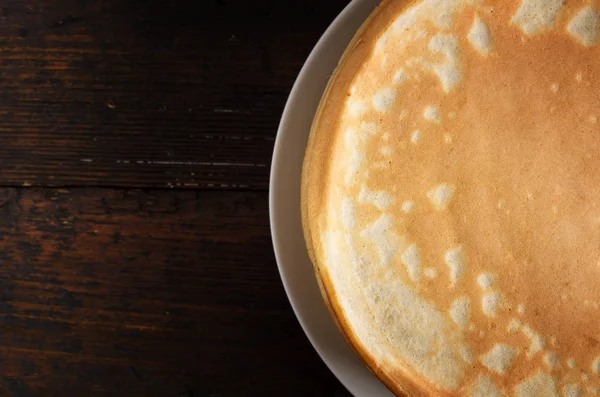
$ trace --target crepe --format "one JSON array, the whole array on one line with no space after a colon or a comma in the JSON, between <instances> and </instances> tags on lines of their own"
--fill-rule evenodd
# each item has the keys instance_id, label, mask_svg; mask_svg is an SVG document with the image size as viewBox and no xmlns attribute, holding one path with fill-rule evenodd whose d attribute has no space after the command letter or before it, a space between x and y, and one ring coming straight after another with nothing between
<instances>
[{"instance_id":1,"label":"crepe","mask_svg":"<svg viewBox=\"0 0 600 397\"><path fill-rule=\"evenodd\" d=\"M600 391L600 160L600 45L600 6L594 1L530 0L483 1L477 0L386 0L378 8L352 41L330 82L315 118L305 158L302 181L302 214L306 241L326 302L345 337L368 366L395 394L450 396L563 396L597 395Z\"/></svg>"}]
</instances>

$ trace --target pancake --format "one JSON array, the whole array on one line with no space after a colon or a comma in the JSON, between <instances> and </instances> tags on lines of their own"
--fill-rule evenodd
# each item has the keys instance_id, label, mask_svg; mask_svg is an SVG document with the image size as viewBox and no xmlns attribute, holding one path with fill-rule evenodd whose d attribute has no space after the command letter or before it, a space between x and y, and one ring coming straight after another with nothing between
<instances>
[{"instance_id":1,"label":"pancake","mask_svg":"<svg viewBox=\"0 0 600 397\"><path fill-rule=\"evenodd\" d=\"M384 0L352 41L330 81L314 121L304 163L302 182L302 216L307 245L326 301L344 336L373 372L397 395L482 396L575 396L600 394L600 124L600 5L595 1L531 0Z\"/></svg>"}]
</instances>

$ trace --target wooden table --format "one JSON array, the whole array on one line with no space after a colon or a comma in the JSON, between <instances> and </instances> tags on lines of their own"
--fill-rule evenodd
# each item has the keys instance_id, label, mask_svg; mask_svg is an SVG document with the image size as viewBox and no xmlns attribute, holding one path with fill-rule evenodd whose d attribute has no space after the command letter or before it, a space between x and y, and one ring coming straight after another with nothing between
<instances>
[{"instance_id":1,"label":"wooden table","mask_svg":"<svg viewBox=\"0 0 600 397\"><path fill-rule=\"evenodd\" d=\"M279 396L349 396L316 355L297 322L283 290L272 251L268 219L268 183L271 155L279 118L294 79L315 42L347 0L214 0L208 1L139 0L4 0L0 6L0 250L0 396L174 396L178 397Z\"/></svg>"}]
</instances>

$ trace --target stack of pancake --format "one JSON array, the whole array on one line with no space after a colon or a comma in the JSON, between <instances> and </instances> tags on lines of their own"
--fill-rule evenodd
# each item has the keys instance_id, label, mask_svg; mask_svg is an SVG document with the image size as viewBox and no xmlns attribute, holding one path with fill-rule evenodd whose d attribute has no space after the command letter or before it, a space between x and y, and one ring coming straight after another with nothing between
<instances>
[{"instance_id":1,"label":"stack of pancake","mask_svg":"<svg viewBox=\"0 0 600 397\"><path fill-rule=\"evenodd\" d=\"M350 44L324 95L311 134L303 170L302 213L307 244L325 298L343 334L366 363L397 395L482 396L579 396L600 394L600 44L600 5L596 1L530 0L384 0Z\"/></svg>"}]
</instances>

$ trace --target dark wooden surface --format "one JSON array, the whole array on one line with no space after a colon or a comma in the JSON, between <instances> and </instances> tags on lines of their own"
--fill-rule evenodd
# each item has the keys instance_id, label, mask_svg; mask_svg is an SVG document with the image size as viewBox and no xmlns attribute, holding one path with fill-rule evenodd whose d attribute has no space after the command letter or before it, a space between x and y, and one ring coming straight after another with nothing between
<instances>
[{"instance_id":1,"label":"dark wooden surface","mask_svg":"<svg viewBox=\"0 0 600 397\"><path fill-rule=\"evenodd\" d=\"M293 81L313 45L347 0L216 0L212 1L138 0L3 0L0 11L0 396L165 396L190 397L285 396L349 396L316 355L300 328L283 291L272 251L268 220L268 182L271 154L279 118Z\"/></svg>"}]
</instances>

